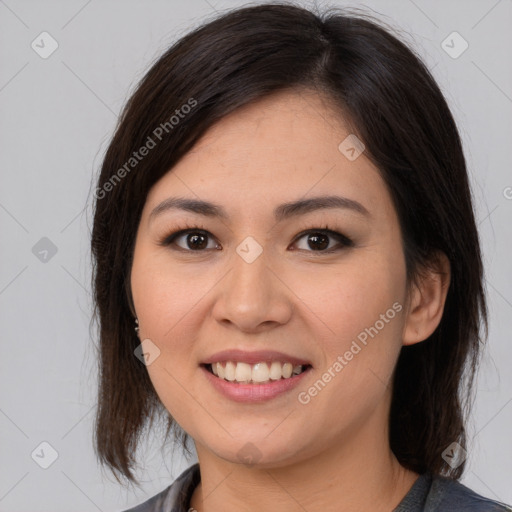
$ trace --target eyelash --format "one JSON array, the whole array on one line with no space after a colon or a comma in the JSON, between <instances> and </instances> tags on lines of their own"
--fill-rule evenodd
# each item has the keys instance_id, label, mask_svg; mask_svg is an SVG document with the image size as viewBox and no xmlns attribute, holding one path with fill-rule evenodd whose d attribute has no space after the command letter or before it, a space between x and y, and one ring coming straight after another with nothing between
<instances>
[{"instance_id":1,"label":"eyelash","mask_svg":"<svg viewBox=\"0 0 512 512\"><path fill-rule=\"evenodd\" d=\"M333 248L326 250L312 251L314 250L305 251L311 253L320 255L325 254L331 254L342 250L342 249L354 246L354 242L346 236L332 229L327 225L323 228L310 228L300 232L295 238L293 244L295 244L302 238L309 234L324 234L338 241L338 245ZM166 236L158 242L158 245L168 247L174 244L175 240L181 236L193 233L199 233L208 237L215 238L201 225L189 225L187 224L177 228L170 234ZM174 250L191 253L199 253L213 250L212 249L192 250L179 247L171 249Z\"/></svg>"}]
</instances>

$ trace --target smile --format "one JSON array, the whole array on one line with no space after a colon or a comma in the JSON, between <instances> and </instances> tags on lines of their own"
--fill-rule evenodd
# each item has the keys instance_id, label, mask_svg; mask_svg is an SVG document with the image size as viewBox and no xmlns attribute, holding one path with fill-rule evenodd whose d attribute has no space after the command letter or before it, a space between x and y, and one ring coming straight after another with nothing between
<instances>
[{"instance_id":1,"label":"smile","mask_svg":"<svg viewBox=\"0 0 512 512\"><path fill-rule=\"evenodd\" d=\"M216 376L227 381L246 384L263 384L278 380L291 378L304 372L310 365L293 365L289 362L272 361L271 363L261 362L252 365L244 362L226 361L206 365L207 369Z\"/></svg>"},{"instance_id":2,"label":"smile","mask_svg":"<svg viewBox=\"0 0 512 512\"><path fill-rule=\"evenodd\" d=\"M266 401L284 394L298 386L303 379L312 371L312 365L298 365L291 369L291 374L286 377L290 372L290 363L257 363L252 365L238 362L228 361L224 363L212 363L218 373L215 374L211 364L204 364L200 366L206 378L215 390L223 396L237 402L254 403ZM224 377L220 377L218 369L219 365L224 371ZM256 379L265 379L257 382L253 381L253 371L256 371ZM276 377L279 368L279 379L272 379L271 374ZM227 380L226 375L233 378L233 371L236 377L232 380ZM249 381L249 369L252 373ZM267 379L265 372L269 373ZM238 367L238 380L237 372Z\"/></svg>"}]
</instances>

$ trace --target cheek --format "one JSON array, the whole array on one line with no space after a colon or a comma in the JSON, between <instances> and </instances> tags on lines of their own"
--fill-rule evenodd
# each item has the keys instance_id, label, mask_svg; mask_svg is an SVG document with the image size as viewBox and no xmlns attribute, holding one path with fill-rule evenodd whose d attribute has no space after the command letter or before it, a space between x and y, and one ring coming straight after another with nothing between
<instances>
[{"instance_id":1,"label":"cheek","mask_svg":"<svg viewBox=\"0 0 512 512\"><path fill-rule=\"evenodd\" d=\"M139 321L141 340L149 339L159 349L159 356L146 368L156 391L163 403L167 406L171 400L178 406L192 372L197 370L197 362L193 350L194 326L197 322L197 309L201 302L202 288L197 282L193 283L184 277L176 267L171 267L162 255L138 245L134 255L131 282L134 303Z\"/></svg>"},{"instance_id":2,"label":"cheek","mask_svg":"<svg viewBox=\"0 0 512 512\"><path fill-rule=\"evenodd\" d=\"M343 348L347 343L356 338L361 333L364 341L364 332L376 324L380 333L395 334L400 331L401 317L398 313L403 306L403 275L399 264L390 264L388 257L367 251L367 254L357 253L336 268L318 269L301 274L300 278L289 276L289 282L293 282L293 291L301 300L297 302L304 315L308 315L312 320L316 318L316 322L321 331L329 341L326 350L331 353Z\"/></svg>"},{"instance_id":3,"label":"cheek","mask_svg":"<svg viewBox=\"0 0 512 512\"><path fill-rule=\"evenodd\" d=\"M324 426L326 436L335 435L336 430L346 428L353 422L358 424L378 409L389 391L393 372L401 346L401 331L403 324L403 308L399 294L395 293L393 284L363 287L369 273L359 276L352 272L351 279L343 280L343 284L331 285L328 296L323 299L324 308L320 310L321 323L328 325L329 329L323 328L323 336L316 335L315 341L322 350L323 355L321 367L316 368L315 377L305 386L298 390L298 402L305 405L305 410L315 415ZM332 417L338 418L338 426L333 426Z\"/></svg>"},{"instance_id":4,"label":"cheek","mask_svg":"<svg viewBox=\"0 0 512 512\"><path fill-rule=\"evenodd\" d=\"M150 339L158 348L160 355L146 368L154 388L160 400L178 423L186 422L187 415L201 414L199 410L195 411L197 404L187 392L188 385L197 370L197 360L193 351L195 332L198 320L197 316L204 292L201 284L185 278L176 266L171 267L160 255L140 247L135 251L132 269L131 284L135 307L139 321L141 339Z\"/></svg>"},{"instance_id":5,"label":"cheek","mask_svg":"<svg viewBox=\"0 0 512 512\"><path fill-rule=\"evenodd\" d=\"M317 324L317 342L322 348L324 358L319 374L322 381L337 382L331 388L329 400L342 401L349 397L380 395L390 380L402 343L401 336L404 319L403 275L400 263L384 255L380 256L374 252L365 255L361 253L336 272L311 277L311 282L303 281L303 287L296 295L309 298L305 302L308 309L315 313L308 316ZM352 407L350 400L345 406Z\"/></svg>"},{"instance_id":6,"label":"cheek","mask_svg":"<svg viewBox=\"0 0 512 512\"><path fill-rule=\"evenodd\" d=\"M175 333L180 330L193 314L194 307L204 295L208 285L205 279L201 282L197 279L191 279L183 273L183 269L179 266L170 264L170 258L166 257L165 251L156 252L140 244L136 249L132 268L131 283L134 302L138 317L142 335L162 343L166 340L172 341L175 337Z\"/></svg>"}]
</instances>

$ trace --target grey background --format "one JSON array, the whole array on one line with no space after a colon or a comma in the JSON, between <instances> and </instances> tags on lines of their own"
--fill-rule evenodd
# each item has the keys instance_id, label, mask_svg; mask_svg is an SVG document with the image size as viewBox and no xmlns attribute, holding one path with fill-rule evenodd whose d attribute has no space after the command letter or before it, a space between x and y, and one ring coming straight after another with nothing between
<instances>
[{"instance_id":1,"label":"grey background","mask_svg":"<svg viewBox=\"0 0 512 512\"><path fill-rule=\"evenodd\" d=\"M173 1L42 1L0 0L0 162L1 176L0 201L1 250L0 279L0 321L2 340L0 391L0 511L117 511L147 499L168 485L190 462L160 451L156 433L141 448L140 461L144 468L138 475L144 483L144 492L122 488L109 473L98 466L92 447L92 429L96 395L96 360L88 326L91 315L89 233L91 222L91 187L121 108L140 77L168 45L217 11L247 3L205 0ZM512 503L512 439L512 375L511 371L512 283L510 267L512 203L511 144L512 83L511 48L512 4L511 0L403 1L329 2L333 5L366 6L373 14L410 34L407 38L431 68L449 102L464 139L485 257L487 291L491 315L489 343L482 363L472 421L470 427L469 465L462 482L484 495ZM47 59L41 58L30 45L45 30L58 42L59 48ZM45 440L58 452L58 459L47 469L42 469L30 455ZM455 30L470 44L467 50L455 60L440 45ZM43 237L50 239L57 252L37 253L49 247ZM49 449L37 452L49 458Z\"/></svg>"}]
</instances>

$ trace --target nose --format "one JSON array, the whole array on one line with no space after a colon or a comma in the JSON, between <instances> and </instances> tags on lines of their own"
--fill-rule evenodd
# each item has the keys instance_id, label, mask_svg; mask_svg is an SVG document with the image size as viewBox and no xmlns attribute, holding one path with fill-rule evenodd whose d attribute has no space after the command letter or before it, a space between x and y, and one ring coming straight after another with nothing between
<instances>
[{"instance_id":1,"label":"nose","mask_svg":"<svg viewBox=\"0 0 512 512\"><path fill-rule=\"evenodd\" d=\"M293 308L293 294L278 274L269 264L264 251L257 259L249 263L237 254L233 258L231 269L219 284L218 294L213 309L213 316L218 322L235 326L242 332L259 332L285 324L290 320Z\"/></svg>"}]
</instances>

